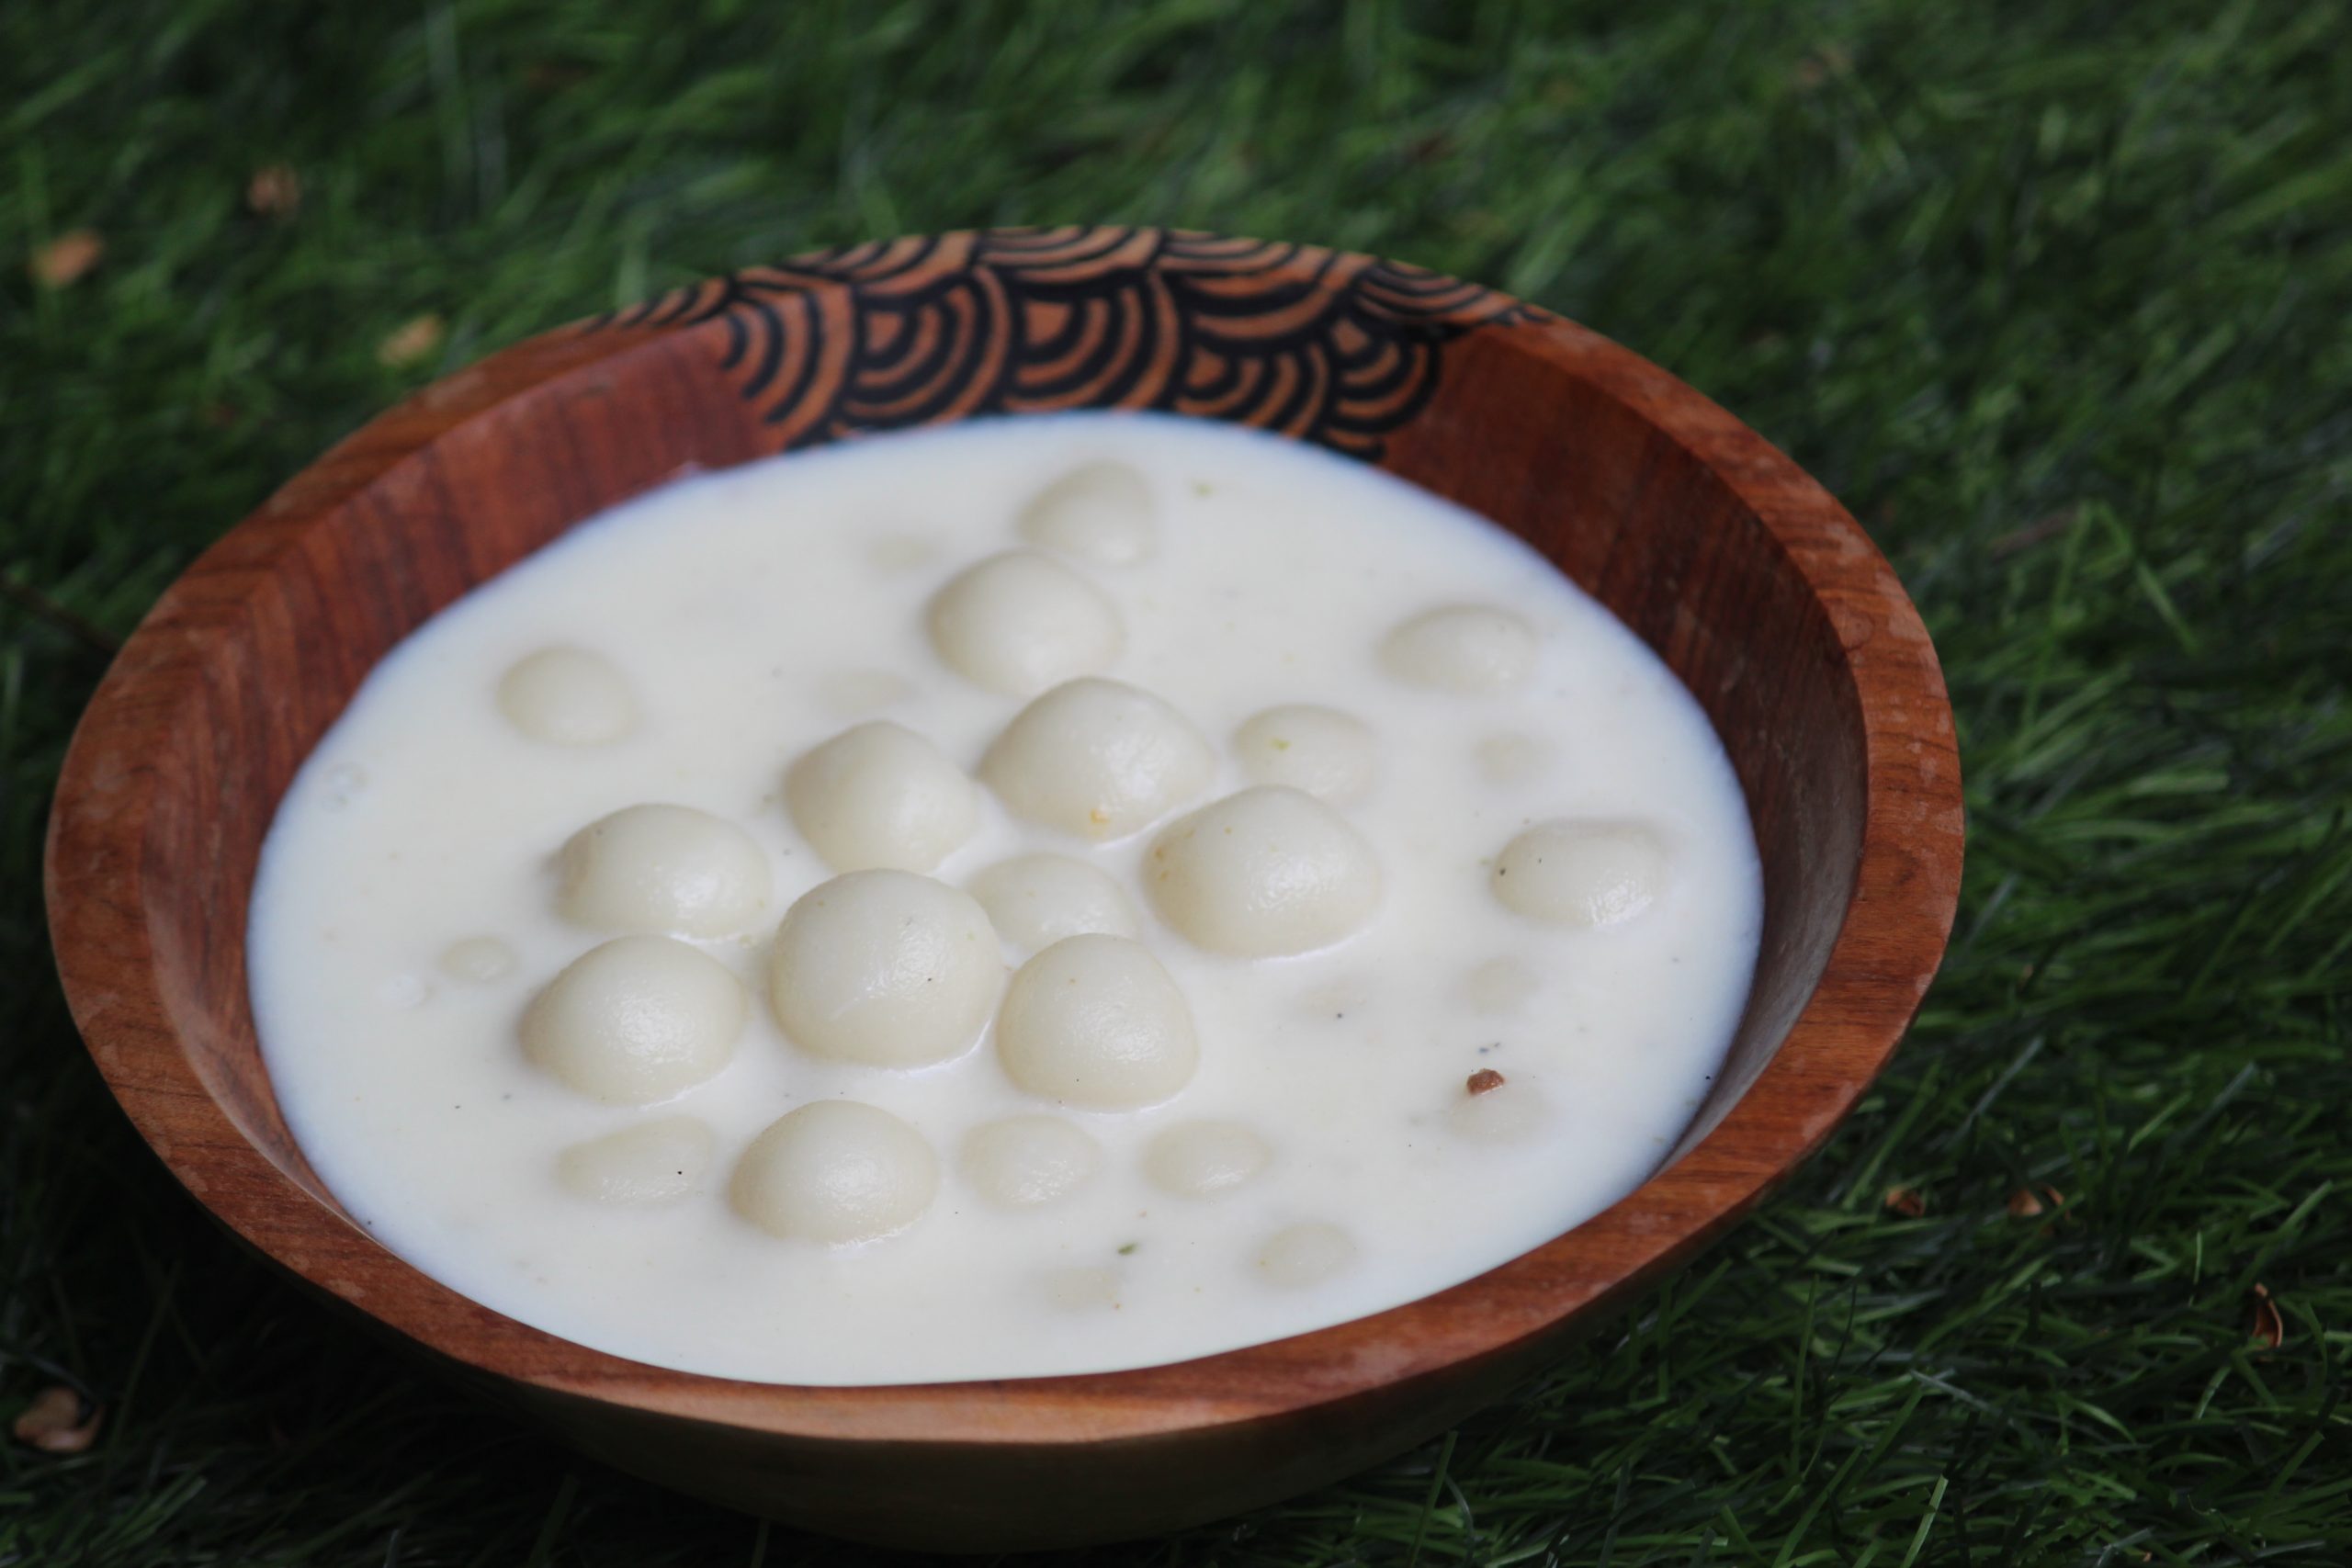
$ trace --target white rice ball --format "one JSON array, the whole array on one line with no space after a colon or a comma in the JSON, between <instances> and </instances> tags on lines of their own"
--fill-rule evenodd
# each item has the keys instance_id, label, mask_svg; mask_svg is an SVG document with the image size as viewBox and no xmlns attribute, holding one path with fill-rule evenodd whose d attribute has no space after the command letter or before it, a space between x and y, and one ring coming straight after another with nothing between
<instances>
[{"instance_id":1,"label":"white rice ball","mask_svg":"<svg viewBox=\"0 0 2352 1568\"><path fill-rule=\"evenodd\" d=\"M1233 748L1243 772L1253 783L1295 787L1335 806L1351 805L1369 794L1377 775L1377 742L1371 728L1356 716L1328 706L1303 704L1276 706L1252 716L1236 730Z\"/></svg>"},{"instance_id":2,"label":"white rice ball","mask_svg":"<svg viewBox=\"0 0 2352 1568\"><path fill-rule=\"evenodd\" d=\"M1491 1069L1471 1075L1464 1090L1446 1109L1445 1119L1450 1131L1466 1141L1482 1144L1524 1143L1544 1134L1551 1120L1548 1103L1532 1084L1519 1077L1508 1077Z\"/></svg>"},{"instance_id":3,"label":"white rice ball","mask_svg":"<svg viewBox=\"0 0 2352 1568\"><path fill-rule=\"evenodd\" d=\"M743 986L724 965L696 949L665 936L632 935L604 942L566 967L529 1005L521 1022L521 1037L526 1056L579 1091L613 1103L647 1103L669 1098L714 1076L728 1064L749 1006Z\"/></svg>"},{"instance_id":4,"label":"white rice ball","mask_svg":"<svg viewBox=\"0 0 2352 1568\"><path fill-rule=\"evenodd\" d=\"M716 1135L707 1123L692 1116L673 1116L650 1121L564 1148L556 1158L556 1175L560 1184L577 1196L609 1204L635 1204L668 1201L690 1193L699 1185L716 1152Z\"/></svg>"},{"instance_id":5,"label":"white rice ball","mask_svg":"<svg viewBox=\"0 0 2352 1568\"><path fill-rule=\"evenodd\" d=\"M1427 611L1400 624L1381 642L1380 663L1394 677L1409 684L1465 694L1486 694L1502 691L1521 682L1534 666L1536 634L1523 618L1512 612L1492 605L1451 605Z\"/></svg>"},{"instance_id":6,"label":"white rice ball","mask_svg":"<svg viewBox=\"0 0 2352 1568\"><path fill-rule=\"evenodd\" d=\"M453 979L482 985L501 978L513 971L517 961L513 948L500 938L479 935L451 942L440 954L437 963L442 973Z\"/></svg>"},{"instance_id":7,"label":"white rice ball","mask_svg":"<svg viewBox=\"0 0 2352 1568\"><path fill-rule=\"evenodd\" d=\"M1031 544L1050 548L1101 567L1128 566L1149 557L1155 548L1157 506L1142 475L1126 463L1098 460L1080 466L1051 483L1023 505L1016 526L1022 537Z\"/></svg>"},{"instance_id":8,"label":"white rice ball","mask_svg":"<svg viewBox=\"0 0 2352 1568\"><path fill-rule=\"evenodd\" d=\"M1116 608L1096 587L1054 558L1033 550L1015 550L985 558L949 581L931 601L926 619L933 649L949 667L987 690L1025 698L1071 678L1102 670L1115 660L1125 645L1124 625Z\"/></svg>"},{"instance_id":9,"label":"white rice ball","mask_svg":"<svg viewBox=\"0 0 2352 1568\"><path fill-rule=\"evenodd\" d=\"M985 909L999 935L1017 948L1034 953L1067 937L1086 934L1105 934L1134 938L1139 934L1139 922L1131 899L1113 877L1093 865L1062 855L1036 853L1014 857L987 868L973 878L969 889Z\"/></svg>"},{"instance_id":10,"label":"white rice ball","mask_svg":"<svg viewBox=\"0 0 2352 1568\"><path fill-rule=\"evenodd\" d=\"M980 776L1016 816L1098 842L1117 840L1141 830L1205 788L1215 772L1215 753L1197 729L1170 705L1149 693L1113 681L1090 677L1068 682L1042 694L1017 714L981 760Z\"/></svg>"},{"instance_id":11,"label":"white rice ball","mask_svg":"<svg viewBox=\"0 0 2352 1568\"><path fill-rule=\"evenodd\" d=\"M543 743L568 746L598 746L620 741L635 731L639 724L638 703L628 681L609 660L589 649L559 644L535 651L512 665L501 677L495 695L502 713L521 734Z\"/></svg>"},{"instance_id":12,"label":"white rice ball","mask_svg":"<svg viewBox=\"0 0 2352 1568\"><path fill-rule=\"evenodd\" d=\"M1168 1099L1191 1081L1199 1052L1189 1006L1172 978L1141 943L1114 936L1084 935L1058 942L1023 964L1010 983L999 1015L996 1043L1002 1064L1017 1086L1039 1097L1084 1110L1125 1111Z\"/></svg>"},{"instance_id":13,"label":"white rice ball","mask_svg":"<svg viewBox=\"0 0 2352 1568\"><path fill-rule=\"evenodd\" d=\"M1094 1176L1102 1162L1102 1147L1091 1134L1065 1119L1044 1113L1005 1117L974 1128L964 1139L958 1163L966 1181L993 1206L1023 1210L1046 1204L1072 1192Z\"/></svg>"},{"instance_id":14,"label":"white rice ball","mask_svg":"<svg viewBox=\"0 0 2352 1568\"><path fill-rule=\"evenodd\" d=\"M1663 894L1669 872L1669 853L1661 834L1645 823L1623 820L1558 818L1536 824L1512 838L1497 859L1489 881L1495 896L1514 912L1550 923L1589 928L1613 926L1638 917Z\"/></svg>"},{"instance_id":15,"label":"white rice ball","mask_svg":"<svg viewBox=\"0 0 2352 1568\"><path fill-rule=\"evenodd\" d=\"M770 962L770 1003L778 1021L796 1044L820 1055L881 1067L925 1066L956 1055L977 1039L996 1000L1004 976L998 939L980 906L967 895L927 877L891 869L852 873L820 885L794 903L777 932Z\"/></svg>"},{"instance_id":16,"label":"white rice ball","mask_svg":"<svg viewBox=\"0 0 2352 1568\"><path fill-rule=\"evenodd\" d=\"M891 721L872 721L849 728L802 755L786 773L786 798L794 824L833 870L841 872L882 868L927 873L970 837L978 821L978 794L971 781L925 738Z\"/></svg>"},{"instance_id":17,"label":"white rice ball","mask_svg":"<svg viewBox=\"0 0 2352 1568\"><path fill-rule=\"evenodd\" d=\"M1284 1288L1300 1289L1318 1284L1342 1272L1352 1264L1359 1251L1351 1236L1338 1225L1322 1222L1306 1222L1286 1226L1263 1241L1254 1260L1261 1275L1272 1283Z\"/></svg>"},{"instance_id":18,"label":"white rice ball","mask_svg":"<svg viewBox=\"0 0 2352 1568\"><path fill-rule=\"evenodd\" d=\"M1296 789L1259 785L1227 797L1170 824L1155 841L1146 864L1146 881L1161 915L1188 940L1211 951L1247 958L1296 954L1333 943L1365 927L1378 906L1383 880L1372 847L1329 807Z\"/></svg>"},{"instance_id":19,"label":"white rice ball","mask_svg":"<svg viewBox=\"0 0 2352 1568\"><path fill-rule=\"evenodd\" d=\"M567 919L594 930L631 932L670 932L707 939L738 932L767 918L771 900L770 868L760 846L736 825L701 810L677 805L646 804L614 812L575 833L560 852L558 908Z\"/></svg>"},{"instance_id":20,"label":"white rice ball","mask_svg":"<svg viewBox=\"0 0 2352 1568\"><path fill-rule=\"evenodd\" d=\"M1204 1119L1180 1122L1157 1134L1146 1147L1143 1161L1145 1175L1157 1188L1179 1197L1200 1198L1218 1194L1244 1184L1263 1169L1272 1157L1267 1141L1246 1123L1229 1120Z\"/></svg>"},{"instance_id":21,"label":"white rice ball","mask_svg":"<svg viewBox=\"0 0 2352 1568\"><path fill-rule=\"evenodd\" d=\"M736 1165L729 1190L730 1203L740 1214L775 1236L831 1244L856 1242L885 1235L911 1224L928 1207L936 1192L939 1162L920 1132L895 1115L863 1102L831 1100L805 1104L775 1122L755 1139Z\"/></svg>"}]
</instances>

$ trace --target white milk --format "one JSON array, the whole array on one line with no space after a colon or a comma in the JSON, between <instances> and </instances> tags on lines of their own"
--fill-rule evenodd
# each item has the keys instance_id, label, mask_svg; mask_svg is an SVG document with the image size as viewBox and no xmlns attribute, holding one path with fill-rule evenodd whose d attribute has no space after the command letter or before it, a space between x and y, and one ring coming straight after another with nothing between
<instances>
[{"instance_id":1,"label":"white milk","mask_svg":"<svg viewBox=\"0 0 2352 1568\"><path fill-rule=\"evenodd\" d=\"M1633 635L1512 536L1394 478L1295 444L1201 422L1088 414L966 423L681 479L580 528L423 626L374 672L292 785L264 852L248 944L266 1061L289 1123L326 1183L383 1244L450 1287L519 1320L624 1358L709 1374L796 1383L883 1383L1083 1372L1171 1361L1311 1330L1417 1298L1494 1267L1609 1206L1651 1173L1707 1089L1742 1008L1758 941L1760 877L1742 795L1700 708ZM957 889L1012 855L1048 851L1100 867L1123 889L1134 930L1188 1008L1196 1061L1151 1067L1136 1093L1180 1090L1146 1109L1084 1110L1018 1089L989 1028L942 1063L902 1068L821 1055L786 1037L767 995L770 945L786 908L832 874L790 817L784 777L793 761L856 722L895 720L969 774L1024 703L943 663L926 623L932 597L975 561L1023 543L1025 531L1094 587L1113 619L1016 620L1011 656L1090 669L1165 699L1208 743L1205 783L1146 827L1107 842L1017 818L987 784L927 824L956 842L932 874ZM557 852L592 820L644 802L698 807L748 834L769 886L702 888L740 933L687 939L741 978L747 1001L724 1068L656 1105L605 1103L526 1057L520 1021L550 977L611 936L559 916ZM1375 866L1307 913L1352 931L1295 957L1208 952L1167 920L1182 897L1145 880L1170 823L1250 784L1236 745L1272 767L1292 732ZM881 1237L836 1245L757 1227L729 1202L730 1178L752 1140L787 1111L821 1100L857 1100L903 1122L876 1213L919 1217ZM1023 1181L1019 1137L963 1155L968 1132L1002 1117L1054 1116L1032 1164L1076 1189L1026 1209L993 1201ZM1047 516L1023 508L1075 466L1111 459L1142 478ZM563 1151L655 1122L634 1167ZM1520 833L1556 818L1611 824L1596 851ZM988 1007L1029 951L1009 942L977 982ZM1215 1137L1145 1149L1158 1133L1202 1118L1238 1123ZM1435 607L1487 606L1488 621L1396 632ZM1242 728L1261 709L1318 704L1361 720L1278 719ZM1242 1179L1207 1196L1178 1196L1161 1183ZM1200 897L1223 897L1215 865L1193 871Z\"/></svg>"}]
</instances>

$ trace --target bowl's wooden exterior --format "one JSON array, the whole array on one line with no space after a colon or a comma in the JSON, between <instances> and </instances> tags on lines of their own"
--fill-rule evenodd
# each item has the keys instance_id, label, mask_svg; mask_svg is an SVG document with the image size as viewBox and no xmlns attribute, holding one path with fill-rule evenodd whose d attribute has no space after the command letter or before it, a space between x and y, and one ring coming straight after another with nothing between
<instances>
[{"instance_id":1,"label":"bowl's wooden exterior","mask_svg":"<svg viewBox=\"0 0 2352 1568\"><path fill-rule=\"evenodd\" d=\"M458 1366L598 1458L691 1492L854 1538L956 1550L1071 1543L1159 1530L1273 1500L1403 1449L1498 1394L1574 1333L1721 1232L1820 1144L1890 1055L1936 969L1955 905L1962 819L1951 716L1929 639L1880 553L1830 496L1755 434L1666 373L1585 330L1476 288L1360 256L1153 231L1097 229L967 234L862 246L728 279L521 344L430 388L336 446L205 555L164 595L115 663L77 732L53 809L47 886L55 945L74 1014L101 1070L149 1143L211 1213L278 1265ZM409 1268L346 1220L290 1138L256 1055L242 942L257 849L292 773L379 658L435 611L591 513L678 473L874 431L984 414L1106 407L1166 409L1271 427L1372 460L1518 531L1650 641L1706 705L1747 788L1768 883L1761 968L1728 1068L1669 1166L1605 1214L1478 1279L1369 1319L1200 1360L1122 1373L984 1383L853 1389L767 1386L660 1371L580 1348L487 1311Z\"/></svg>"}]
</instances>

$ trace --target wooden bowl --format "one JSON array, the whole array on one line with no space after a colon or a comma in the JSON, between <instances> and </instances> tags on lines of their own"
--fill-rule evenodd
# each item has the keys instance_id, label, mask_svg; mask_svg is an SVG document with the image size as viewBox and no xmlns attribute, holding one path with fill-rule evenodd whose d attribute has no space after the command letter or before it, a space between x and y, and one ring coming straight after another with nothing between
<instances>
[{"instance_id":1,"label":"wooden bowl","mask_svg":"<svg viewBox=\"0 0 2352 1568\"><path fill-rule=\"evenodd\" d=\"M1105 228L968 233L860 245L718 280L522 344L432 386L333 448L202 557L160 600L97 690L63 767L48 843L48 908L67 995L96 1063L144 1137L206 1208L281 1268L465 1372L585 1452L681 1490L845 1537L976 1551L1098 1541L1196 1523L1301 1492L1407 1448L1494 1398L1743 1214L1823 1141L1892 1053L1935 972L1954 911L1963 827L1952 724L1931 643L1884 559L1838 503L1764 440L1673 377L1584 329L1485 289L1358 254L1167 231ZM1665 1168L1605 1213L1476 1279L1363 1320L1202 1359L1109 1374L920 1386L808 1388L734 1382L628 1363L504 1318L417 1272L352 1224L289 1136L255 1047L242 942L257 852L284 788L375 662L435 611L586 517L679 473L913 424L1077 408L1156 409L1261 426L1372 461L1517 531L1647 640L1705 705L1746 787L1767 882L1760 966L1727 1066Z\"/></svg>"}]
</instances>

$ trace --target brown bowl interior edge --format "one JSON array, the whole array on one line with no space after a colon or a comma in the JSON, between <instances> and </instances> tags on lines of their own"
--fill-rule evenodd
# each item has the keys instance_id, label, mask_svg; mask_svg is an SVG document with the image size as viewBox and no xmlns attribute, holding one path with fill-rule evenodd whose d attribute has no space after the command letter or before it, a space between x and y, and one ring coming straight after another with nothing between
<instances>
[{"instance_id":1,"label":"brown bowl interior edge","mask_svg":"<svg viewBox=\"0 0 2352 1568\"><path fill-rule=\"evenodd\" d=\"M386 1253L342 1214L291 1141L260 1065L246 995L242 933L257 851L285 785L378 659L435 611L583 518L692 466L726 467L776 450L792 434L741 390L742 350L727 314L634 321L535 338L428 389L339 445L202 558L159 603L110 671L74 739L52 819L48 878L52 931L73 1010L101 1070L144 1135L189 1190L246 1240L305 1280L532 1404L592 1451L683 1485L876 1539L1044 1543L990 1514L987 1499L1027 1482L1051 1491L1073 1441L1158 1463L1150 1439L1223 1430L1233 1461L1222 1493L1204 1476L1193 1506L1116 1517L1117 1529L1207 1516L1333 1473L1331 1465L1408 1442L1498 1390L1582 1314L1623 1296L1730 1224L1821 1142L1889 1055L1935 971L1957 896L1962 813L1951 722L1930 643L1883 559L1838 503L1771 446L1690 389L1606 339L1539 313L1496 320L1490 296L1447 341L1426 399L1379 438L1381 465L1525 536L1653 646L1705 705L1740 773L1764 859L1768 914L1757 983L1727 1066L1668 1167L1608 1213L1474 1280L1359 1322L1186 1363L1094 1376L875 1389L780 1388L653 1370L559 1340L468 1302ZM891 1528L889 1495L836 1464L842 1440L981 1465L929 1533ZM1346 287L1331 254L1287 247L1250 279L1311 304ZM744 1431L768 1435L798 1477L764 1499L730 1443ZM793 297L812 320L847 310L860 284L820 278ZM1135 406L1138 394L1081 386L1058 406ZM660 1465L628 1449L654 1429L671 1445ZM830 1517L809 1496L847 1487ZM967 251L942 264L986 275Z\"/></svg>"}]
</instances>

